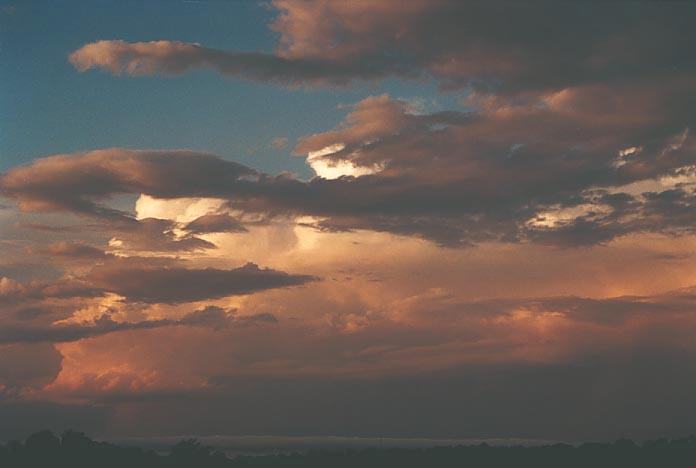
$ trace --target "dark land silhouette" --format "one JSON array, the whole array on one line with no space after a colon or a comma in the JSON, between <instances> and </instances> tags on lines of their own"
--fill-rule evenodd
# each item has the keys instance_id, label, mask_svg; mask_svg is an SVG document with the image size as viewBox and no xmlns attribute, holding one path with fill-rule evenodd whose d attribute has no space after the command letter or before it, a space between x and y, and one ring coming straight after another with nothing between
<instances>
[{"instance_id":1,"label":"dark land silhouette","mask_svg":"<svg viewBox=\"0 0 696 468\"><path fill-rule=\"evenodd\" d=\"M260 467L356 468L423 467L428 468L453 467L696 467L696 437L652 440L638 444L625 438L612 443L586 443L578 445L560 444L530 447L521 446L495 447L484 444L468 446L422 448L418 449L394 448L375 448L348 450L317 450L300 453L229 457L192 439L183 440L172 447L168 453L160 453L136 447L123 447L108 443L95 441L80 432L67 430L60 437L49 431L36 432L24 441L12 441L0 446L0 466L10 468L38 467L143 468L174 467L198 468L217 467Z\"/></svg>"}]
</instances>

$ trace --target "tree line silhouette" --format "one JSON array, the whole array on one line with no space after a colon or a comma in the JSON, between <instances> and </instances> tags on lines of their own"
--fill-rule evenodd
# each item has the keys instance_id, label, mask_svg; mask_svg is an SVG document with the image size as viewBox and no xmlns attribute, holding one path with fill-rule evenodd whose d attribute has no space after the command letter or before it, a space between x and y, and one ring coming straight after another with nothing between
<instances>
[{"instance_id":1,"label":"tree line silhouette","mask_svg":"<svg viewBox=\"0 0 696 468\"><path fill-rule=\"evenodd\" d=\"M0 467L15 468L113 468L149 468L170 467L193 468L235 467L304 468L406 468L417 467L432 468L565 467L696 467L696 437L673 439L659 439L638 444L628 439L622 439L612 443L557 444L540 446L492 446L485 444L464 446L423 448L378 448L335 450L312 450L308 452L253 456L245 455L229 458L224 453L203 445L195 439L187 439L175 444L167 454L136 447L123 447L108 443L95 441L80 432L68 430L59 437L50 431L37 432L23 441L11 441L4 445L0 444Z\"/></svg>"}]
</instances>

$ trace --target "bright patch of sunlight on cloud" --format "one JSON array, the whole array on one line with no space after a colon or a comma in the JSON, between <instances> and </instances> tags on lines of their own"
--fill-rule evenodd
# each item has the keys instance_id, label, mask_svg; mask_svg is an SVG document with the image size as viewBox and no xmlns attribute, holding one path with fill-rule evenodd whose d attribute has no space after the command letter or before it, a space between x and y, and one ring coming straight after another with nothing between
<instances>
[{"instance_id":1,"label":"bright patch of sunlight on cloud","mask_svg":"<svg viewBox=\"0 0 696 468\"><path fill-rule=\"evenodd\" d=\"M643 148L634 146L632 147L628 147L623 149L619 151L616 159L614 160L612 165L616 168L619 168L627 163L627 159L641 152Z\"/></svg>"},{"instance_id":2,"label":"bright patch of sunlight on cloud","mask_svg":"<svg viewBox=\"0 0 696 468\"><path fill-rule=\"evenodd\" d=\"M326 147L317 151L309 152L307 156L307 162L318 176L327 179L336 179L343 176L349 176L360 177L358 176L373 174L379 171L379 168L362 167L356 166L348 161L328 161L322 157L328 155L338 152L345 148L345 144L338 143Z\"/></svg>"},{"instance_id":3,"label":"bright patch of sunlight on cloud","mask_svg":"<svg viewBox=\"0 0 696 468\"><path fill-rule=\"evenodd\" d=\"M166 219L182 223L187 223L207 214L219 211L224 204L224 200L211 198L191 198L169 199L158 199L147 195L141 194L136 202L135 209L137 219L152 218Z\"/></svg>"},{"instance_id":4,"label":"bright patch of sunlight on cloud","mask_svg":"<svg viewBox=\"0 0 696 468\"><path fill-rule=\"evenodd\" d=\"M577 206L562 208L558 206L552 207L548 210L539 212L535 217L527 221L528 226L534 228L552 228L561 226L572 222L579 217L591 218L594 216L608 215L611 211L611 207L604 205L598 205L586 203Z\"/></svg>"}]
</instances>

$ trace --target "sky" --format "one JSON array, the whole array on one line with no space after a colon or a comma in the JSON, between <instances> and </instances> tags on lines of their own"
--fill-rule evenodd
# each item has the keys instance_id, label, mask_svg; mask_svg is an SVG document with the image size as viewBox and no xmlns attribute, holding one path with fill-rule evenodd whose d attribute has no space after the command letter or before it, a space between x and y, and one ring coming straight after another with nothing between
<instances>
[{"instance_id":1,"label":"sky","mask_svg":"<svg viewBox=\"0 0 696 468\"><path fill-rule=\"evenodd\" d=\"M75 428L101 438L233 436L587 440L684 436L696 432L696 268L696 142L692 134L696 111L695 6L687 2L514 2L273 0L260 2L150 0L49 2L1 0L0 9L0 439L19 438L37 430Z\"/></svg>"}]
</instances>

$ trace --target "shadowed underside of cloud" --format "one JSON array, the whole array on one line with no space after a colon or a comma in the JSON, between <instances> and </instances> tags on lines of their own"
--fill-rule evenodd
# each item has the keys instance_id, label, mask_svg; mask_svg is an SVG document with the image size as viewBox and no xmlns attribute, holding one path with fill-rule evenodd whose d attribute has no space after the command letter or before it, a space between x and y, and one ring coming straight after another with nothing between
<instances>
[{"instance_id":1,"label":"shadowed underside of cloud","mask_svg":"<svg viewBox=\"0 0 696 468\"><path fill-rule=\"evenodd\" d=\"M45 247L32 250L32 253L36 252L51 257L55 257L67 259L86 260L98 260L106 258L107 254L103 250L80 242L57 241Z\"/></svg>"},{"instance_id":2,"label":"shadowed underside of cloud","mask_svg":"<svg viewBox=\"0 0 696 468\"><path fill-rule=\"evenodd\" d=\"M10 305L35 300L78 298L91 298L103 296L106 291L89 282L75 278L64 278L53 281L33 281L25 285L6 277L0 277L0 305Z\"/></svg>"},{"instance_id":3,"label":"shadowed underside of cloud","mask_svg":"<svg viewBox=\"0 0 696 468\"><path fill-rule=\"evenodd\" d=\"M303 285L318 280L316 276L291 274L268 268L261 268L252 262L236 269L221 269L209 268L199 269L183 267L177 260L138 257L120 258L109 255L104 257L105 261L98 263L81 278L71 277L45 282L34 281L25 285L6 277L0 277L0 305L13 306L41 301L59 299L96 298L112 292L133 302L174 304L248 294L271 289Z\"/></svg>"},{"instance_id":4,"label":"shadowed underside of cloud","mask_svg":"<svg viewBox=\"0 0 696 468\"><path fill-rule=\"evenodd\" d=\"M104 289L124 297L130 301L150 303L170 303L193 302L206 299L212 299L236 295L243 295L270 289L301 285L317 280L316 276L296 275L267 268L260 268L251 262L239 268L226 270L210 268L202 269L191 269L172 266L161 268L145 266L125 260L96 267L87 276L87 280Z\"/></svg>"},{"instance_id":5,"label":"shadowed underside of cloud","mask_svg":"<svg viewBox=\"0 0 696 468\"><path fill-rule=\"evenodd\" d=\"M4 324L0 329L0 344L27 343L56 343L77 341L82 339L105 335L110 333L133 330L145 330L171 326L196 326L220 329L232 326L245 326L266 323L278 323L276 317L271 314L260 314L245 316L237 316L234 310L227 310L214 306L209 306L189 313L179 319L168 319L146 320L135 322L115 322L109 314L104 314L90 323L44 324L28 324L24 323Z\"/></svg>"},{"instance_id":6,"label":"shadowed underside of cloud","mask_svg":"<svg viewBox=\"0 0 696 468\"><path fill-rule=\"evenodd\" d=\"M247 231L242 222L235 218L227 214L207 214L197 218L189 223L185 225L184 229L193 234L215 233L226 232L245 232Z\"/></svg>"},{"instance_id":7,"label":"shadowed underside of cloud","mask_svg":"<svg viewBox=\"0 0 696 468\"><path fill-rule=\"evenodd\" d=\"M68 325L38 325L34 326L25 324L17 325L4 325L0 333L0 343L63 342L75 341L80 339L103 335L109 333L127 330L150 329L177 323L169 320L148 320L134 323L113 321L110 316L105 314L95 321L93 325L72 324Z\"/></svg>"},{"instance_id":8,"label":"shadowed underside of cloud","mask_svg":"<svg viewBox=\"0 0 696 468\"><path fill-rule=\"evenodd\" d=\"M184 150L172 151L137 151L117 149L107 149L71 155L59 155L36 161L28 166L16 168L1 178L0 189L4 195L18 200L22 208L28 211L46 211L65 210L125 222L123 213L99 205L94 202L114 194L133 193L145 193L162 198L173 198L182 196L182 188L192 197L204 197L234 189L236 182L257 176L256 171L242 165L221 159L211 154Z\"/></svg>"}]
</instances>

